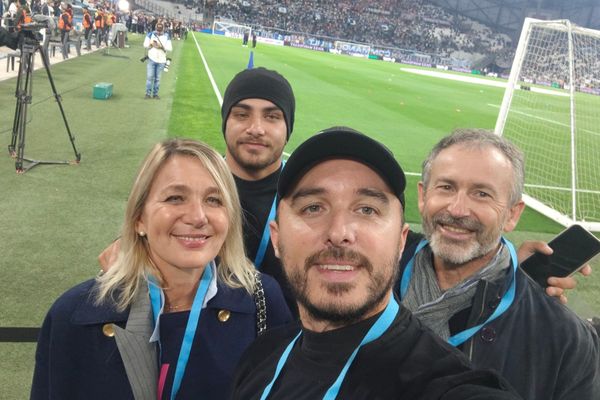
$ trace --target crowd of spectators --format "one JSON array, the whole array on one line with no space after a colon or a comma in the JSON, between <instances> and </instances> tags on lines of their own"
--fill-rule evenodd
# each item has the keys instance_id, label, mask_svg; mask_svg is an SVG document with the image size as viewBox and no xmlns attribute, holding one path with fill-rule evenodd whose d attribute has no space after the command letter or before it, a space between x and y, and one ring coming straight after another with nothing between
<instances>
[{"instance_id":1,"label":"crowd of spectators","mask_svg":"<svg viewBox=\"0 0 600 400\"><path fill-rule=\"evenodd\" d=\"M423 0L385 0L381 1L365 0L356 1L346 0L240 0L235 0L216 2L215 17L263 29L267 28L322 37L337 38L347 41L368 44L374 46L404 49L437 55L443 57L465 58L471 61L491 55L513 52L513 45L510 38L506 35L493 32L490 28L464 16L452 14L440 7Z\"/></svg>"}]
</instances>

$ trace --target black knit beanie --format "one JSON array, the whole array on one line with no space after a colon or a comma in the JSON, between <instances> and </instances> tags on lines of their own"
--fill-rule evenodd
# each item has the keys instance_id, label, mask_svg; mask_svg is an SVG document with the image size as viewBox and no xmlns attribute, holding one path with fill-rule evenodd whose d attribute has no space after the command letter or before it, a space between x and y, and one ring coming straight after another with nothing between
<instances>
[{"instance_id":1,"label":"black knit beanie","mask_svg":"<svg viewBox=\"0 0 600 400\"><path fill-rule=\"evenodd\" d=\"M295 108L295 99L291 85L282 75L275 71L259 67L260 68L249 69L239 72L232 80L229 84L225 92L221 109L222 119L222 130L225 135L226 123L232 107L242 100L250 98L257 98L270 101L282 110L286 122L287 130L287 139L288 141L293 129Z\"/></svg>"}]
</instances>

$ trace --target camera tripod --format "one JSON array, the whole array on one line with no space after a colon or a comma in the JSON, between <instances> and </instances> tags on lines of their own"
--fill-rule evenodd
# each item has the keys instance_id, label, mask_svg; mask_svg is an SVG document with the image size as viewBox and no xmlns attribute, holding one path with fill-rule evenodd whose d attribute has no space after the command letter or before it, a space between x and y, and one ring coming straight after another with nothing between
<instances>
[{"instance_id":1,"label":"camera tripod","mask_svg":"<svg viewBox=\"0 0 600 400\"><path fill-rule=\"evenodd\" d=\"M60 96L57 92L50 70L48 57L38 40L24 35L20 39L21 60L18 73L17 84L15 95L17 99L13 126L11 143L8 147L10 156L16 159L15 164L16 172L20 174L25 172L37 165L44 164L78 164L81 159L81 155L77 150L75 144L75 139L69 127L62 105ZM36 51L40 51L39 52L51 86L53 94L58 104L75 156L75 160L69 161L54 161L36 160L28 158L24 156L28 108L32 100L32 85L34 65L34 59Z\"/></svg>"}]
</instances>

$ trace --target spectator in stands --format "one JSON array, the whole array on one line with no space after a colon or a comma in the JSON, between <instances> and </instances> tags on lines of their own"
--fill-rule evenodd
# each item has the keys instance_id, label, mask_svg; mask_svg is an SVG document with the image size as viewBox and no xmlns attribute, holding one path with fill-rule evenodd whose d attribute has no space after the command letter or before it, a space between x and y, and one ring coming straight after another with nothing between
<instances>
[{"instance_id":1,"label":"spectator in stands","mask_svg":"<svg viewBox=\"0 0 600 400\"><path fill-rule=\"evenodd\" d=\"M373 46L396 47L396 59L410 58L415 51L436 54L420 55L430 57L440 56L448 62L448 57L456 53L463 58L475 59L485 54L501 54L506 46L511 46L510 39L468 18L449 13L441 7L418 0L398 0L381 2L369 1L361 1L305 0L288 2L283 6L282 1L273 0L261 2L253 2L248 7L237 2L217 2L216 7L216 15L247 25L272 27L280 35L280 30L295 32L304 32L312 36L325 36L358 43L366 43ZM439 63L440 59L428 63ZM305 10L314 10L310 14Z\"/></svg>"},{"instance_id":2,"label":"spectator in stands","mask_svg":"<svg viewBox=\"0 0 600 400\"><path fill-rule=\"evenodd\" d=\"M519 269L516 253L511 243L500 236L514 229L525 206L521 198L524 180L524 161L522 152L505 139L486 131L473 129L459 131L439 141L423 164L422 180L419 184L419 209L421 213L424 236L415 235L408 242L402 258L401 282L397 288L403 304L430 329L465 353L477 368L490 368L500 372L524 399L591 399L600 396L600 343L597 335L588 324L555 299L548 296Z\"/></svg>"},{"instance_id":3,"label":"spectator in stands","mask_svg":"<svg viewBox=\"0 0 600 400\"><path fill-rule=\"evenodd\" d=\"M205 144L189 140L172 139L156 145L143 162L128 199L122 234L122 250L116 264L105 274L74 287L61 296L51 308L44 322L38 343L31 399L161 399L168 398L221 400L228 397L233 370L244 349L266 328L276 327L290 321L291 317L278 286L272 278L257 273L243 251L240 204L233 179L221 155Z\"/></svg>"},{"instance_id":4,"label":"spectator in stands","mask_svg":"<svg viewBox=\"0 0 600 400\"><path fill-rule=\"evenodd\" d=\"M492 372L471 370L466 359L420 324L407 310L396 302L392 290L408 229L403 217L405 176L391 152L379 142L348 128L332 128L312 136L293 152L281 174L278 186L277 219L271 223L272 241L296 296L300 312L301 326L293 325L271 331L253 343L243 357L236 371L233 399L279 398L284 399L457 399L518 399L498 375Z\"/></svg>"},{"instance_id":5,"label":"spectator in stands","mask_svg":"<svg viewBox=\"0 0 600 400\"><path fill-rule=\"evenodd\" d=\"M151 32L146 35L143 46L148 50L146 89L146 93L145 98L148 99L152 98L159 99L160 78L167 61L167 52L172 51L172 44L170 38L164 31L164 26L162 22L158 22L156 25L156 30Z\"/></svg>"}]
</instances>

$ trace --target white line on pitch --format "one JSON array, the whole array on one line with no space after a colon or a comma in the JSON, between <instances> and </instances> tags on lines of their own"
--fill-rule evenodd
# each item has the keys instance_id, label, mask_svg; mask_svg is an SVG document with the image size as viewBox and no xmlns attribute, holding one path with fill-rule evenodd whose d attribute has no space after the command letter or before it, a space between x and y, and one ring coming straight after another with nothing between
<instances>
[{"instance_id":1,"label":"white line on pitch","mask_svg":"<svg viewBox=\"0 0 600 400\"><path fill-rule=\"evenodd\" d=\"M571 126L568 124L562 123L557 121L540 117L527 113L519 111L513 110L511 110L511 112L522 115L532 118L555 124L560 126L569 128ZM600 136L600 133L599 133L585 129L581 129L581 131L597 136ZM497 105L488 103L487 105L491 107L498 108L501 106Z\"/></svg>"},{"instance_id":2,"label":"white line on pitch","mask_svg":"<svg viewBox=\"0 0 600 400\"><path fill-rule=\"evenodd\" d=\"M193 32L192 36L195 42L196 46L201 58L208 76L220 106L222 105L223 101L221 94L217 86L211 71L206 60L199 44L196 38L196 34L194 33Z\"/></svg>"}]
</instances>

